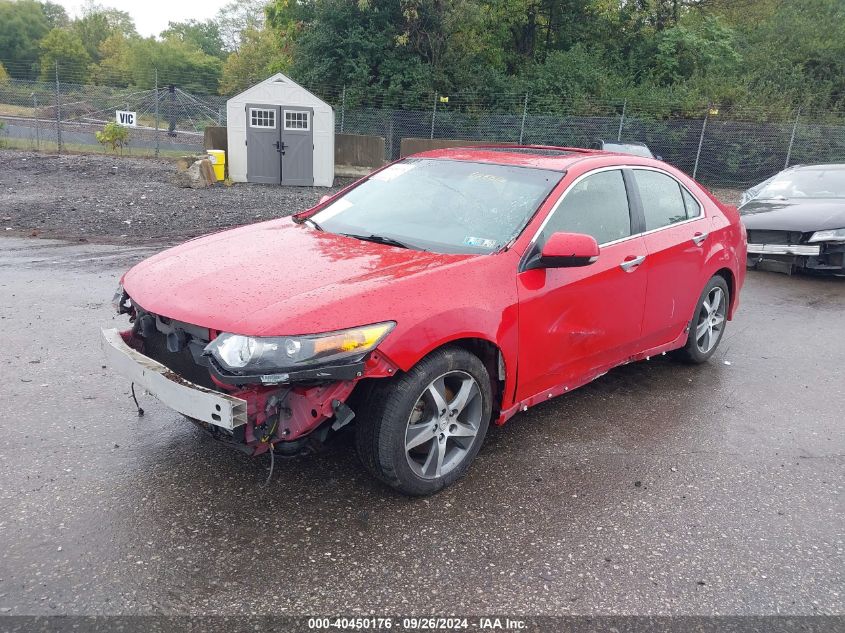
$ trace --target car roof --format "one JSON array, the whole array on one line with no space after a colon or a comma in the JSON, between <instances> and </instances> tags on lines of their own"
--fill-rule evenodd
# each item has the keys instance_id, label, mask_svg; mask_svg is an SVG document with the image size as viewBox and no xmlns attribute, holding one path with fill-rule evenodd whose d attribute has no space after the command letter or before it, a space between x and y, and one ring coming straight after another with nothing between
<instances>
[{"instance_id":1,"label":"car roof","mask_svg":"<svg viewBox=\"0 0 845 633\"><path fill-rule=\"evenodd\" d=\"M644 142L636 141L621 141L613 140L599 139L599 143L623 146L629 146L648 147Z\"/></svg>"},{"instance_id":2,"label":"car roof","mask_svg":"<svg viewBox=\"0 0 845 633\"><path fill-rule=\"evenodd\" d=\"M407 156L406 158L420 158L443 159L537 168L558 171L565 171L575 163L588 159L603 159L607 165L612 165L619 161L641 160L645 164L660 164L659 161L618 152L611 152L600 150L564 147L529 145L479 145L439 149L426 151Z\"/></svg>"},{"instance_id":3,"label":"car roof","mask_svg":"<svg viewBox=\"0 0 845 633\"><path fill-rule=\"evenodd\" d=\"M798 165L788 168L789 171L807 170L808 171L814 170L837 171L845 170L845 163L834 163L832 164L802 165Z\"/></svg>"}]
</instances>

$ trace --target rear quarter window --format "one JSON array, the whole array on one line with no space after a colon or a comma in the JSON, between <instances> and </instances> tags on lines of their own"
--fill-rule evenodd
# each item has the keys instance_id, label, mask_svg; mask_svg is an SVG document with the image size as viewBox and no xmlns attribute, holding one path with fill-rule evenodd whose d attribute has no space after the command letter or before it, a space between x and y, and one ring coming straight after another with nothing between
<instances>
[{"instance_id":1,"label":"rear quarter window","mask_svg":"<svg viewBox=\"0 0 845 633\"><path fill-rule=\"evenodd\" d=\"M682 187L675 179L662 172L639 169L634 171L636 181L639 191L645 218L646 230L652 230L671 225L688 219L687 203L684 198Z\"/></svg>"}]
</instances>

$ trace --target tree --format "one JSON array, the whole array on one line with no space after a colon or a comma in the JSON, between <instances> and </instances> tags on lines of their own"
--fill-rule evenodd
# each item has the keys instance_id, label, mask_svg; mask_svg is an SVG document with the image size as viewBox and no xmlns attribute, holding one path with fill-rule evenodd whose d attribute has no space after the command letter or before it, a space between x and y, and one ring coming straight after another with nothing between
<instances>
[{"instance_id":1,"label":"tree","mask_svg":"<svg viewBox=\"0 0 845 633\"><path fill-rule=\"evenodd\" d=\"M95 62L100 61L100 48L105 40L113 34L119 33L128 39L138 35L133 20L128 13L114 9L108 9L89 1L83 11L83 15L72 23L72 28L83 43L90 58Z\"/></svg>"},{"instance_id":2,"label":"tree","mask_svg":"<svg viewBox=\"0 0 845 633\"><path fill-rule=\"evenodd\" d=\"M68 15L64 7L48 0L42 0L38 3L42 6L42 11L50 28L65 28L69 26L70 22Z\"/></svg>"},{"instance_id":3,"label":"tree","mask_svg":"<svg viewBox=\"0 0 845 633\"><path fill-rule=\"evenodd\" d=\"M2 62L0 62L0 85L7 84L9 83L10 79L9 75L4 66Z\"/></svg>"},{"instance_id":4,"label":"tree","mask_svg":"<svg viewBox=\"0 0 845 633\"><path fill-rule=\"evenodd\" d=\"M219 58L208 55L191 44L177 39L168 39L161 41L152 38L138 39L131 40L129 74L132 84L144 88L153 88L157 69L160 85L174 84L187 91L204 94L217 93L223 63Z\"/></svg>"},{"instance_id":5,"label":"tree","mask_svg":"<svg viewBox=\"0 0 845 633\"><path fill-rule=\"evenodd\" d=\"M131 71L132 65L132 41L121 33L117 32L109 36L100 46L99 52L100 62L91 66L91 76L94 82L101 85L108 85L122 87L128 86L132 79Z\"/></svg>"},{"instance_id":6,"label":"tree","mask_svg":"<svg viewBox=\"0 0 845 633\"><path fill-rule=\"evenodd\" d=\"M13 77L31 79L37 74L39 53L39 42L49 31L50 27L40 4L32 0L0 0L0 57L6 64L7 70Z\"/></svg>"},{"instance_id":7,"label":"tree","mask_svg":"<svg viewBox=\"0 0 845 633\"><path fill-rule=\"evenodd\" d=\"M272 31L265 29L256 30L250 28L241 33L241 44L238 50L228 56L223 65L219 91L222 95L234 94L243 90L274 73L288 71L291 61L289 57L284 54Z\"/></svg>"},{"instance_id":8,"label":"tree","mask_svg":"<svg viewBox=\"0 0 845 633\"><path fill-rule=\"evenodd\" d=\"M211 20L200 22L193 20L183 22L170 22L168 28L160 34L162 39L169 39L173 38L192 45L202 51L207 55L225 59L226 55L218 24Z\"/></svg>"},{"instance_id":9,"label":"tree","mask_svg":"<svg viewBox=\"0 0 845 633\"><path fill-rule=\"evenodd\" d=\"M48 81L55 77L56 67L58 65L60 75L65 82L85 83L89 76L89 65L91 60L80 38L74 32L57 28L50 31L40 43L41 54L40 63L41 68L40 79Z\"/></svg>"},{"instance_id":10,"label":"tree","mask_svg":"<svg viewBox=\"0 0 845 633\"><path fill-rule=\"evenodd\" d=\"M678 25L661 31L656 38L657 51L654 57L654 74L658 81L664 84L676 84L690 79L694 76L705 76L714 72L724 76L731 75L741 58L734 46L735 34L731 29L724 27L717 18L709 17L690 26Z\"/></svg>"},{"instance_id":11,"label":"tree","mask_svg":"<svg viewBox=\"0 0 845 633\"><path fill-rule=\"evenodd\" d=\"M265 8L270 0L232 0L220 9L215 20L218 25L224 50L231 52L238 50L242 43L244 33L259 31L264 27L265 19Z\"/></svg>"}]
</instances>

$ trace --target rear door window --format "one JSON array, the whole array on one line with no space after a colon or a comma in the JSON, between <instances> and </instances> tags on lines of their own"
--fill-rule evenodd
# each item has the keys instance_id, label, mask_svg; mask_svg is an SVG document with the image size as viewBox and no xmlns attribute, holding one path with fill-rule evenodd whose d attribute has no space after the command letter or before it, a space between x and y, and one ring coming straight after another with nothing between
<instances>
[{"instance_id":1,"label":"rear door window","mask_svg":"<svg viewBox=\"0 0 845 633\"><path fill-rule=\"evenodd\" d=\"M688 216L687 208L682 191L682 187L675 179L668 175L657 171L638 169L633 170L639 191L645 218L645 227L647 231L656 229L680 222L697 215Z\"/></svg>"},{"instance_id":2,"label":"rear door window","mask_svg":"<svg viewBox=\"0 0 845 633\"><path fill-rule=\"evenodd\" d=\"M549 220L543 230L539 242L541 246L554 232L568 232L592 235L600 245L631 236L631 219L626 188L621 170L608 170L586 176L570 189Z\"/></svg>"}]
</instances>

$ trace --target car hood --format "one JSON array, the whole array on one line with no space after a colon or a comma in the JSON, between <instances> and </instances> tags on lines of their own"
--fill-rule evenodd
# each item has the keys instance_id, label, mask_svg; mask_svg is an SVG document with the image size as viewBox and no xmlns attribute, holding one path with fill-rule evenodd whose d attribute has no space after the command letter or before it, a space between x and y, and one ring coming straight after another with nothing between
<instances>
[{"instance_id":1,"label":"car hood","mask_svg":"<svg viewBox=\"0 0 845 633\"><path fill-rule=\"evenodd\" d=\"M786 200L753 200L740 209L743 222L747 229L806 232L841 228L845 227L845 199L788 199Z\"/></svg>"},{"instance_id":2,"label":"car hood","mask_svg":"<svg viewBox=\"0 0 845 633\"><path fill-rule=\"evenodd\" d=\"M486 256L436 254L373 243L319 231L285 218L225 231L196 239L162 252L136 265L123 278L124 288L133 301L148 311L177 320L216 330L251 335L288 335L324 332L370 323L394 319L401 306L416 302L422 303L444 290L444 269L462 265Z\"/></svg>"}]
</instances>

